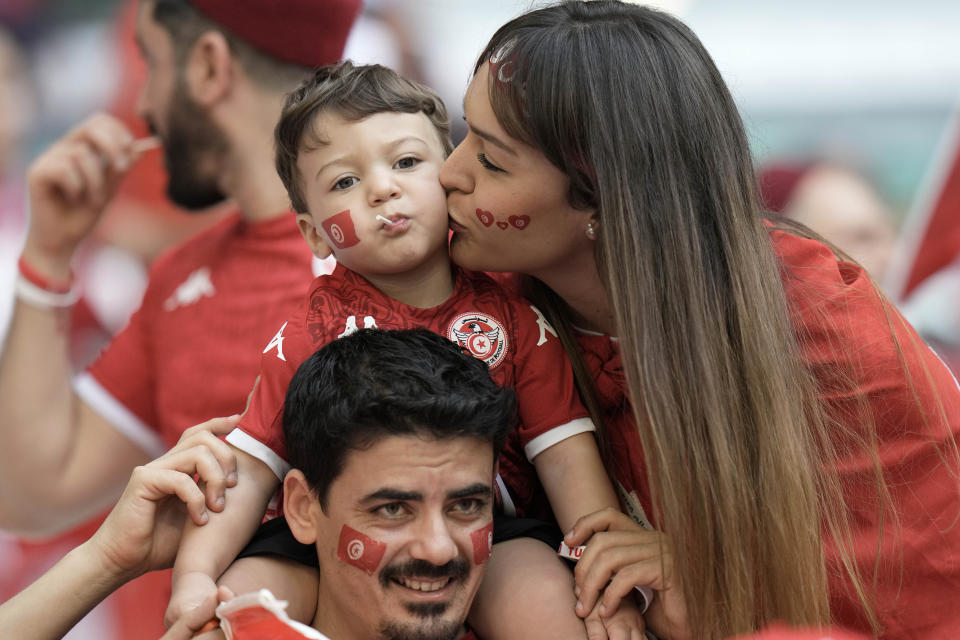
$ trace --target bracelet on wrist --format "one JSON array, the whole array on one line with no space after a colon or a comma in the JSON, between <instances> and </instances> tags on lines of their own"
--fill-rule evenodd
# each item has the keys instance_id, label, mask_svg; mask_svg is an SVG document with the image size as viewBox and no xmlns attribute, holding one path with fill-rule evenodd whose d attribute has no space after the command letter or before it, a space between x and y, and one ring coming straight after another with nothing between
<instances>
[{"instance_id":1,"label":"bracelet on wrist","mask_svg":"<svg viewBox=\"0 0 960 640\"><path fill-rule=\"evenodd\" d=\"M41 274L35 269L21 256L18 262L18 268L20 275L35 286L48 292L62 294L70 292L73 288L73 281L72 272L70 278L66 281L58 281L47 277Z\"/></svg>"},{"instance_id":2,"label":"bracelet on wrist","mask_svg":"<svg viewBox=\"0 0 960 640\"><path fill-rule=\"evenodd\" d=\"M45 277L35 270L21 258L18 263L18 272L15 284L15 292L18 299L32 306L43 309L65 308L73 306L80 299L80 291L72 279L68 282L56 282Z\"/></svg>"}]
</instances>

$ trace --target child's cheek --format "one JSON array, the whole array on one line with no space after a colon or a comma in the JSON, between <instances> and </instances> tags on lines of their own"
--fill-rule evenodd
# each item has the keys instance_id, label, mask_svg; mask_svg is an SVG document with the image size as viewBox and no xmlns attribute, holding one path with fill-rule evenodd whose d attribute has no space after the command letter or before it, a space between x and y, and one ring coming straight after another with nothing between
<instances>
[{"instance_id":1,"label":"child's cheek","mask_svg":"<svg viewBox=\"0 0 960 640\"><path fill-rule=\"evenodd\" d=\"M473 546L474 556L474 564L481 565L487 561L492 553L493 535L493 521L477 530L473 531L470 535Z\"/></svg>"},{"instance_id":2,"label":"child's cheek","mask_svg":"<svg viewBox=\"0 0 960 640\"><path fill-rule=\"evenodd\" d=\"M349 209L338 213L323 221L321 225L329 238L337 248L342 249L357 245L360 241L355 230L354 224Z\"/></svg>"},{"instance_id":3,"label":"child's cheek","mask_svg":"<svg viewBox=\"0 0 960 640\"><path fill-rule=\"evenodd\" d=\"M341 561L364 571L369 575L373 575L377 569L387 549L387 544L371 538L360 532L344 524L340 533L337 556Z\"/></svg>"}]
</instances>

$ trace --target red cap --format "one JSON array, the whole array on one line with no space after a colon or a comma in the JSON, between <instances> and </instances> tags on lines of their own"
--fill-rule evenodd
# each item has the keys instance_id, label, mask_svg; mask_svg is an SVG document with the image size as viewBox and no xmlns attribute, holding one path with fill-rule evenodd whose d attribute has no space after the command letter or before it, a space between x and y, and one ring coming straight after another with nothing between
<instances>
[{"instance_id":1,"label":"red cap","mask_svg":"<svg viewBox=\"0 0 960 640\"><path fill-rule=\"evenodd\" d=\"M200 12L255 48L275 59L310 67L318 67L333 63L341 59L346 41L352 26L362 7L362 0L191 0L191 4Z\"/></svg>"}]
</instances>

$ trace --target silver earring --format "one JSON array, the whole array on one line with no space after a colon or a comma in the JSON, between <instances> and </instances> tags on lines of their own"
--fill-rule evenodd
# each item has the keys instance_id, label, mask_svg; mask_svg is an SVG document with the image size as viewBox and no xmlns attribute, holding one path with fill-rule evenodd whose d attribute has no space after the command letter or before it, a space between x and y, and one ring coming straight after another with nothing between
<instances>
[{"instance_id":1,"label":"silver earring","mask_svg":"<svg viewBox=\"0 0 960 640\"><path fill-rule=\"evenodd\" d=\"M587 224L585 233L589 240L596 240L596 229L592 220Z\"/></svg>"}]
</instances>

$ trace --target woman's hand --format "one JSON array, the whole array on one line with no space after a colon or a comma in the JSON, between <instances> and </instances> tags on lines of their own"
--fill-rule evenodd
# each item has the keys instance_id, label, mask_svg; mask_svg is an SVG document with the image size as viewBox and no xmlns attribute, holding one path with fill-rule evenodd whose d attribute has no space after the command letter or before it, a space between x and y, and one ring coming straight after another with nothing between
<instances>
[{"instance_id":1,"label":"woman's hand","mask_svg":"<svg viewBox=\"0 0 960 640\"><path fill-rule=\"evenodd\" d=\"M99 558L108 574L128 580L147 571L171 567L177 550L186 514L200 526L208 520L207 508L222 509L221 498L226 487L236 483L236 461L230 447L216 437L230 432L240 419L235 417L210 420L187 431L175 447L156 460L135 469L127 486L118 502L101 527L86 544ZM194 480L195 474L205 486L206 495Z\"/></svg>"},{"instance_id":2,"label":"woman's hand","mask_svg":"<svg viewBox=\"0 0 960 640\"><path fill-rule=\"evenodd\" d=\"M585 618L595 607L602 618L608 618L616 612L622 599L632 592L634 586L649 586L655 590L656 595L645 616L649 626L657 635L668 638L689 638L686 609L679 581L673 574L672 551L667 537L661 533L644 529L629 517L613 509L605 509L580 518L565 538L565 543L572 547L586 543L586 548L576 566L574 573L578 600L577 614Z\"/></svg>"}]
</instances>

